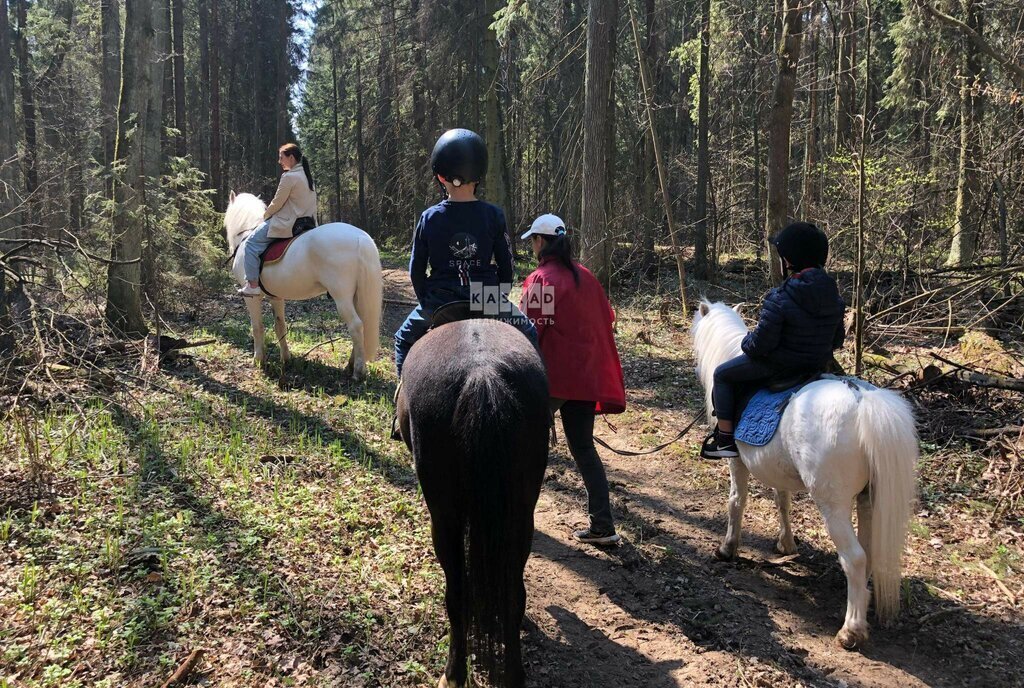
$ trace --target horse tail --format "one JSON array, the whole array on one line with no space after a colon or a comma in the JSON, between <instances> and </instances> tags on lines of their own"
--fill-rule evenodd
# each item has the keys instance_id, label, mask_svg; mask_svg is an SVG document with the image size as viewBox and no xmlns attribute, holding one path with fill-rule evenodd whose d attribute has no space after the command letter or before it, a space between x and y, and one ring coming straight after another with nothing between
<instances>
[{"instance_id":1,"label":"horse tail","mask_svg":"<svg viewBox=\"0 0 1024 688\"><path fill-rule=\"evenodd\" d=\"M527 526L532 536L532 513L515 513L524 466L517 466L516 457L525 414L521 401L500 371L486 365L470 369L456 405L451 426L460 434L459 492L465 500L465 560L462 585L462 612L467 624L470 647L480 665L496 685L500 685L504 637L514 623L517 634L520 620L514 609L515 596L523 594L521 579L517 580L519 530Z\"/></svg>"},{"instance_id":2,"label":"horse tail","mask_svg":"<svg viewBox=\"0 0 1024 688\"><path fill-rule=\"evenodd\" d=\"M897 394L888 390L860 387L862 397L858 407L857 428L860 445L868 457L870 469L871 519L870 555L876 615L884 626L898 615L900 604L901 578L901 561L916 488L916 466L919 454L918 437L910 404Z\"/></svg>"},{"instance_id":3,"label":"horse tail","mask_svg":"<svg viewBox=\"0 0 1024 688\"><path fill-rule=\"evenodd\" d=\"M358 240L358 247L360 271L354 295L354 304L360 319L363 323L365 360L367 364L376 359L380 344L380 327L383 304L383 283L381 263L378 250L371 237L362 232Z\"/></svg>"}]
</instances>

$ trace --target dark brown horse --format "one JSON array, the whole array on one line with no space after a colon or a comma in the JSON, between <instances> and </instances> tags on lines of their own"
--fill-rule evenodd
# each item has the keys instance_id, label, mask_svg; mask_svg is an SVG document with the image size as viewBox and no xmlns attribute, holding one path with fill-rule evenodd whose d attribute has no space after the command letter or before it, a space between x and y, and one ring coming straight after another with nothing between
<instances>
[{"instance_id":1,"label":"dark brown horse","mask_svg":"<svg viewBox=\"0 0 1024 688\"><path fill-rule=\"evenodd\" d=\"M466 320L437 327L415 344L404 364L398 410L402 436L413 454L416 470L431 517L434 548L446 577L445 602L450 624L449 656L439 688L463 688L468 682L468 649L495 685L522 687L525 679L520 646L520 629L527 599L522 575L531 549L534 526L534 512L547 463L548 389L543 362L529 341L512 326L493 320Z\"/></svg>"}]
</instances>

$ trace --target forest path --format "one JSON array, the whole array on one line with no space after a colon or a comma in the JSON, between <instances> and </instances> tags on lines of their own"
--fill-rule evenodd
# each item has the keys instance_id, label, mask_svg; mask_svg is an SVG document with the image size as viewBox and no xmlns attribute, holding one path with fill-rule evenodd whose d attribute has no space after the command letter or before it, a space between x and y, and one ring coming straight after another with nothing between
<instances>
[{"instance_id":1,"label":"forest path","mask_svg":"<svg viewBox=\"0 0 1024 688\"><path fill-rule=\"evenodd\" d=\"M564 443L559 424L559 445L552 455L536 514L536 535L526 577L528 603L525 638L528 685L539 687L660 686L1023 686L1019 665L1024 659L1024 632L1019 615L985 615L979 602L992 588L984 575L950 563L948 553L935 548L935 538L911 536L904 587L911 604L892 628L871 627L872 639L863 652L847 652L833 642L846 614L846 580L817 510L806 496L795 497L793 519L799 546L797 557L780 559L772 549L778 521L771 490L752 480L740 560L720 563L711 556L724 531L729 469L724 463L700 461L694 454L706 428L700 425L672 447L650 456L620 457L601 449L611 486L613 510L625 543L607 551L573 541L571 531L586 525L585 490ZM617 334L627 382L628 412L596 424L596 433L615 447L637 449L652 446L684 428L702 404L685 330L640 313L622 311ZM388 299L411 299L405 270L386 270ZM920 517L917 532L933 535L956 525L939 515ZM393 304L387 308L386 333L399 325L407 307ZM934 591L967 591L963 605L934 595Z\"/></svg>"}]
</instances>

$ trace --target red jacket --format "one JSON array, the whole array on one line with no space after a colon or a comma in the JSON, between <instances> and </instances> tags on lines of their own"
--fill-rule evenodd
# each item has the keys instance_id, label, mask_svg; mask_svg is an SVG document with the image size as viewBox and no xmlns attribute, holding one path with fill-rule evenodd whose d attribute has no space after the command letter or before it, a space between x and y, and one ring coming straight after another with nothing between
<instances>
[{"instance_id":1,"label":"red jacket","mask_svg":"<svg viewBox=\"0 0 1024 688\"><path fill-rule=\"evenodd\" d=\"M577 287L571 272L559 261L548 256L524 282L521 309L525 315L533 320L537 328L540 348L547 371L551 396L555 398L597 402L596 413L619 413L625 410L625 392L623 374L612 330L615 315L599 282L590 271L577 263L580 283Z\"/></svg>"}]
</instances>

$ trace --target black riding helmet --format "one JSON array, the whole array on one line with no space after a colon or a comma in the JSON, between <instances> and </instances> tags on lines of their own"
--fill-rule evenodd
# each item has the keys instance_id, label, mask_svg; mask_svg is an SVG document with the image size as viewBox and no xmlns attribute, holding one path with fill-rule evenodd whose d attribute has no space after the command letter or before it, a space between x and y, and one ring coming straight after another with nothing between
<instances>
[{"instance_id":1,"label":"black riding helmet","mask_svg":"<svg viewBox=\"0 0 1024 688\"><path fill-rule=\"evenodd\" d=\"M795 222L788 225L774 237L769 240L776 247L780 257L788 261L794 270L798 271L814 267L823 268L827 261L829 250L829 243L826 234L814 224L803 222Z\"/></svg>"},{"instance_id":2,"label":"black riding helmet","mask_svg":"<svg viewBox=\"0 0 1024 688\"><path fill-rule=\"evenodd\" d=\"M434 175L440 175L457 187L465 183L482 181L486 175L488 162L487 148L482 138L470 130L458 128L446 131L436 142L431 155L431 165Z\"/></svg>"}]
</instances>

